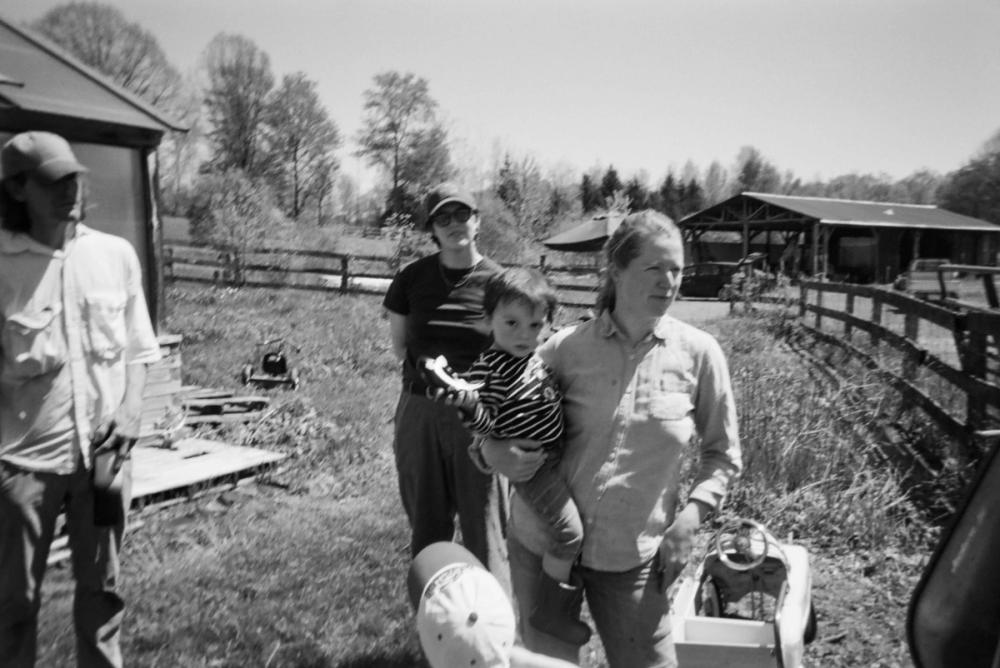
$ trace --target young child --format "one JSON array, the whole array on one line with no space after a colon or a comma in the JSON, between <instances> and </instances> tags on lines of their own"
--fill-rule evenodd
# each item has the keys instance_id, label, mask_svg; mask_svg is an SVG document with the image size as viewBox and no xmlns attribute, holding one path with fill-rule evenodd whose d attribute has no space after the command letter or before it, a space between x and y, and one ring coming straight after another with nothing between
<instances>
[{"instance_id":1,"label":"young child","mask_svg":"<svg viewBox=\"0 0 1000 668\"><path fill-rule=\"evenodd\" d=\"M543 576L537 604L529 621L536 629L578 645L586 644L592 629L577 616L582 590L571 581L572 567L579 555L583 537L582 523L578 510L558 469L563 434L562 397L551 371L534 353L550 329L557 304L557 293L542 273L531 269L513 268L491 277L484 286L484 309L493 340L491 347L482 353L462 379L475 389L456 389L457 385L437 392L436 399L459 408L464 422L479 435L505 439L514 438L538 441L547 454L547 460L530 480L515 484L515 489L550 527L554 545L543 556ZM480 468L488 470L475 443L469 453Z\"/></svg>"}]
</instances>

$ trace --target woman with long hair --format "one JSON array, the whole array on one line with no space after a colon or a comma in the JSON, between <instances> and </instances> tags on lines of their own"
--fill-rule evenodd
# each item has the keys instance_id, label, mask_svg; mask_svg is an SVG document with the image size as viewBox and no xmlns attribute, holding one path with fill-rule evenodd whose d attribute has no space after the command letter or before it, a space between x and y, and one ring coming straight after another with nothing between
<instances>
[{"instance_id":1,"label":"woman with long hair","mask_svg":"<svg viewBox=\"0 0 1000 668\"><path fill-rule=\"evenodd\" d=\"M735 404L726 360L714 337L666 314L678 293L683 265L683 246L680 231L670 218L651 210L628 215L604 245L605 271L593 319L559 331L537 350L540 357L552 368L563 394L566 442L560 465L583 519L585 536L575 579L580 583L581 597L574 602L578 611L584 595L612 668L667 667L676 665L666 591L689 559L694 534L710 511L718 508L741 464ZM542 574L541 559L551 541L541 521L515 494L512 502L509 541L512 583L518 607L522 640L529 649L572 661L577 661L580 648L541 632L526 622L535 604L533 597ZM490 439L481 449L486 462L515 482L531 476L542 458L526 444ZM682 499L681 465L696 434L699 457L693 480Z\"/></svg>"}]
</instances>

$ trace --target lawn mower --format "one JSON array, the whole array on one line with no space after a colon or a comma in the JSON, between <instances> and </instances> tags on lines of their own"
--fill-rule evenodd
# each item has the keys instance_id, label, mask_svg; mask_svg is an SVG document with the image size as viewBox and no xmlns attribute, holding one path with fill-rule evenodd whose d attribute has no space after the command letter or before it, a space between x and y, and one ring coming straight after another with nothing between
<instances>
[{"instance_id":1,"label":"lawn mower","mask_svg":"<svg viewBox=\"0 0 1000 668\"><path fill-rule=\"evenodd\" d=\"M673 634L680 668L801 668L805 645L814 639L816 632L816 618L811 598L811 577L808 552L804 547L777 541L763 526L749 519L736 519L724 524L715 535L708 552L692 577L685 577L678 583L672 609Z\"/></svg>"},{"instance_id":2,"label":"lawn mower","mask_svg":"<svg viewBox=\"0 0 1000 668\"><path fill-rule=\"evenodd\" d=\"M268 388L283 385L296 390L300 382L297 370L289 366L284 349L284 338L275 338L257 344L258 349L264 349L261 359L260 370L256 370L252 364L245 365L241 372L242 382L246 385L253 385L264 388Z\"/></svg>"}]
</instances>

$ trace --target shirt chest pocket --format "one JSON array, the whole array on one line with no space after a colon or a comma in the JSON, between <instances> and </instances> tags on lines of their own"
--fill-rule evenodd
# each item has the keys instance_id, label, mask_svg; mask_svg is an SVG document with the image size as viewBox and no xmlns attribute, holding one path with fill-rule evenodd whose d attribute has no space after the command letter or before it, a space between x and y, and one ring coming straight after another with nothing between
<instances>
[{"instance_id":1,"label":"shirt chest pocket","mask_svg":"<svg viewBox=\"0 0 1000 668\"><path fill-rule=\"evenodd\" d=\"M67 354L66 342L61 326L61 307L57 305L39 310L27 309L7 317L3 326L2 337L4 364L4 377L18 379L33 378L56 370L62 367L66 360Z\"/></svg>"},{"instance_id":2,"label":"shirt chest pocket","mask_svg":"<svg viewBox=\"0 0 1000 668\"><path fill-rule=\"evenodd\" d=\"M689 394L685 392L671 391L654 392L650 397L648 409L651 417L658 420L680 420L688 416L694 407Z\"/></svg>"},{"instance_id":3,"label":"shirt chest pocket","mask_svg":"<svg viewBox=\"0 0 1000 668\"><path fill-rule=\"evenodd\" d=\"M694 408L692 397L694 392L692 384L686 379L670 375L653 380L646 385L648 393L645 397L648 414L652 419L660 421L668 421L681 420L689 416Z\"/></svg>"},{"instance_id":4,"label":"shirt chest pocket","mask_svg":"<svg viewBox=\"0 0 1000 668\"><path fill-rule=\"evenodd\" d=\"M109 294L93 294L86 297L85 315L88 350L94 357L107 361L115 360L120 356L126 345L126 325L125 318L126 300L124 296Z\"/></svg>"}]
</instances>

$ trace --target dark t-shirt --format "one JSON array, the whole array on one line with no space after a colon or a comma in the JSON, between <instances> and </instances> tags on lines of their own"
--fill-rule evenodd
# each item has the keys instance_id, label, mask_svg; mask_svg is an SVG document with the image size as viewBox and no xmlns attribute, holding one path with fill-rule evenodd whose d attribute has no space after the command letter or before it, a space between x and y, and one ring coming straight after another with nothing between
<instances>
[{"instance_id":1,"label":"dark t-shirt","mask_svg":"<svg viewBox=\"0 0 1000 668\"><path fill-rule=\"evenodd\" d=\"M405 358L403 369L403 380L415 393L423 393L426 387L417 371L416 362L421 356L444 355L455 372L464 372L490 343L482 307L484 284L488 277L502 270L501 266L485 257L475 267L465 270L455 270L444 268L436 254L412 262L397 273L389 287L383 301L383 306L390 311L406 317Z\"/></svg>"}]
</instances>

